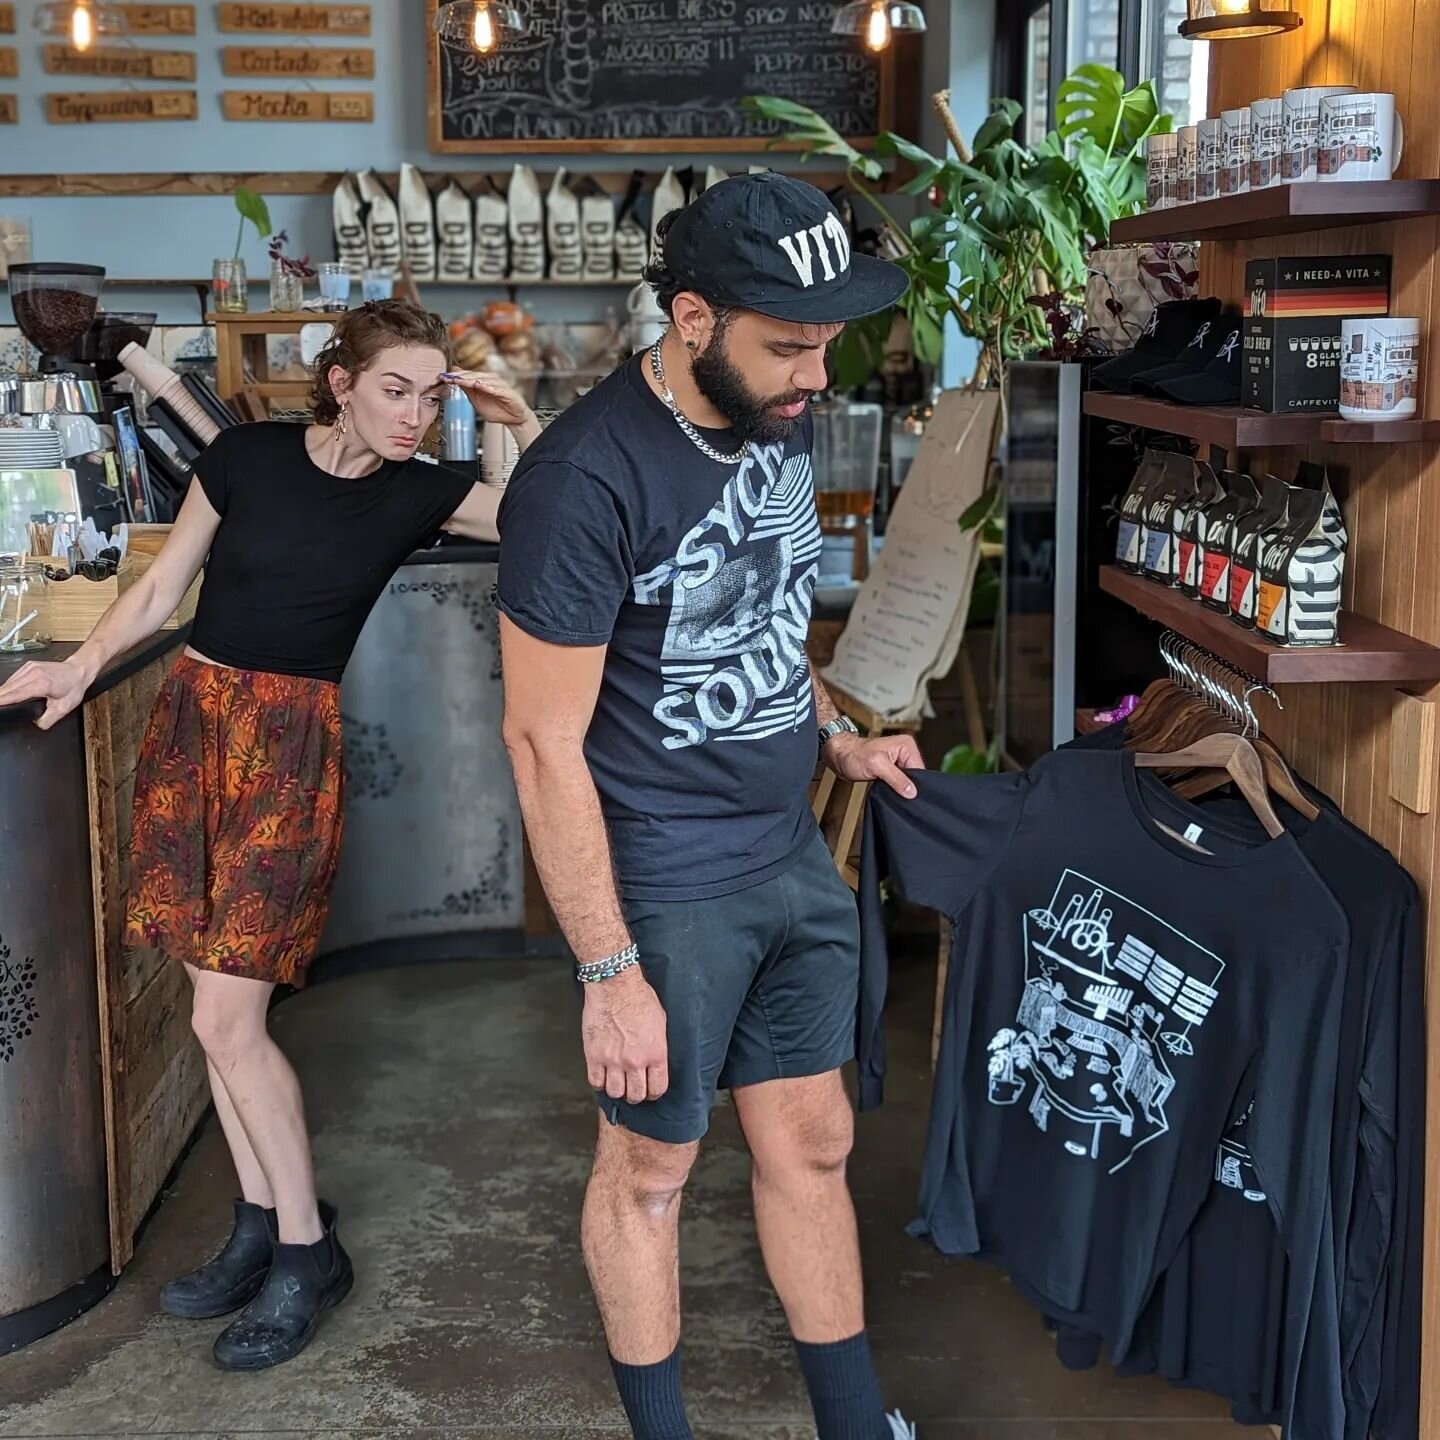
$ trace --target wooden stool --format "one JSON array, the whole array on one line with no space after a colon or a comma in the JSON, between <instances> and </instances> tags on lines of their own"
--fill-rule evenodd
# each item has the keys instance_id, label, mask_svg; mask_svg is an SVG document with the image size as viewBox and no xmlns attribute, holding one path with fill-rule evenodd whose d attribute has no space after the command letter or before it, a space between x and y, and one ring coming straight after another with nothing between
<instances>
[{"instance_id":1,"label":"wooden stool","mask_svg":"<svg viewBox=\"0 0 1440 1440\"><path fill-rule=\"evenodd\" d=\"M211 312L204 318L216 328L217 390L222 401L233 402L245 389L252 405L256 399L266 406L303 407L307 403L311 388L309 380L283 380L271 377L267 340L272 335L297 336L306 325L326 322L333 318L322 312L247 312L243 313Z\"/></svg>"}]
</instances>

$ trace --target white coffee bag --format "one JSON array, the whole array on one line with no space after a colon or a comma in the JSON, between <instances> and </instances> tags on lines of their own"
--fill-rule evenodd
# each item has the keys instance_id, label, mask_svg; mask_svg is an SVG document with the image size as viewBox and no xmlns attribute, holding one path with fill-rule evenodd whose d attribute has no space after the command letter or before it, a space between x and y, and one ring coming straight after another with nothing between
<instances>
[{"instance_id":1,"label":"white coffee bag","mask_svg":"<svg viewBox=\"0 0 1440 1440\"><path fill-rule=\"evenodd\" d=\"M649 252L653 257L657 252L656 232L660 223L666 215L685 206L687 202L686 192L673 167L665 171L653 197L649 242Z\"/></svg>"},{"instance_id":2,"label":"white coffee bag","mask_svg":"<svg viewBox=\"0 0 1440 1440\"><path fill-rule=\"evenodd\" d=\"M568 183L567 171L561 166L556 172L549 191L546 207L546 236L549 250L551 278L558 280L580 280L583 272L583 257L579 198Z\"/></svg>"},{"instance_id":3,"label":"white coffee bag","mask_svg":"<svg viewBox=\"0 0 1440 1440\"><path fill-rule=\"evenodd\" d=\"M435 200L438 237L438 274L442 280L470 280L474 243L474 217L472 200L453 177Z\"/></svg>"},{"instance_id":4,"label":"white coffee bag","mask_svg":"<svg viewBox=\"0 0 1440 1440\"><path fill-rule=\"evenodd\" d=\"M353 277L358 279L368 262L368 246L360 196L353 176L345 173L333 192L332 212L336 246L337 260L348 267Z\"/></svg>"},{"instance_id":5,"label":"white coffee bag","mask_svg":"<svg viewBox=\"0 0 1440 1440\"><path fill-rule=\"evenodd\" d=\"M635 170L621 206L615 233L616 278L629 281L640 280L647 259L648 251L648 235L637 214L638 205L644 188L645 177L643 172Z\"/></svg>"},{"instance_id":6,"label":"white coffee bag","mask_svg":"<svg viewBox=\"0 0 1440 1440\"><path fill-rule=\"evenodd\" d=\"M507 196L492 177L486 176L474 198L474 246L472 278L476 280L498 281L506 279L510 272L508 203Z\"/></svg>"},{"instance_id":7,"label":"white coffee bag","mask_svg":"<svg viewBox=\"0 0 1440 1440\"><path fill-rule=\"evenodd\" d=\"M722 169L712 165L707 168L704 185L704 189L709 189L729 178L728 173Z\"/></svg>"},{"instance_id":8,"label":"white coffee bag","mask_svg":"<svg viewBox=\"0 0 1440 1440\"><path fill-rule=\"evenodd\" d=\"M544 205L538 179L530 167L517 164L514 168L508 195L508 210L512 276L520 280L540 280L545 276L545 224Z\"/></svg>"},{"instance_id":9,"label":"white coffee bag","mask_svg":"<svg viewBox=\"0 0 1440 1440\"><path fill-rule=\"evenodd\" d=\"M576 185L575 192L579 198L582 254L584 279L604 281L614 278L616 258L615 204L613 198L592 178L587 177Z\"/></svg>"},{"instance_id":10,"label":"white coffee bag","mask_svg":"<svg viewBox=\"0 0 1440 1440\"><path fill-rule=\"evenodd\" d=\"M358 183L361 202L365 207L365 222L369 263L373 266L382 266L398 272L401 264L402 252L399 208L383 182L372 169L359 173Z\"/></svg>"},{"instance_id":11,"label":"white coffee bag","mask_svg":"<svg viewBox=\"0 0 1440 1440\"><path fill-rule=\"evenodd\" d=\"M407 163L401 166L399 188L399 206L404 258L415 280L432 280L436 277L437 250L434 207L425 177L418 167Z\"/></svg>"}]
</instances>

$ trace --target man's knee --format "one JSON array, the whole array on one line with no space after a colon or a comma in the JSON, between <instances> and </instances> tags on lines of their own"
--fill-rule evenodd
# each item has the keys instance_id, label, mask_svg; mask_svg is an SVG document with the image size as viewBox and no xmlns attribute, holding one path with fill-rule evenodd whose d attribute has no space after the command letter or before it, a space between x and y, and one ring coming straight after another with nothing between
<instances>
[{"instance_id":1,"label":"man's knee","mask_svg":"<svg viewBox=\"0 0 1440 1440\"><path fill-rule=\"evenodd\" d=\"M698 1152L698 1142L670 1144L654 1140L602 1121L591 1182L593 1187L623 1205L659 1218L676 1209Z\"/></svg>"},{"instance_id":2,"label":"man's knee","mask_svg":"<svg viewBox=\"0 0 1440 1440\"><path fill-rule=\"evenodd\" d=\"M757 1176L763 1178L802 1174L834 1174L843 1172L854 1145L854 1113L837 1074L804 1081L780 1081L740 1095L739 1102L742 1120Z\"/></svg>"}]
</instances>

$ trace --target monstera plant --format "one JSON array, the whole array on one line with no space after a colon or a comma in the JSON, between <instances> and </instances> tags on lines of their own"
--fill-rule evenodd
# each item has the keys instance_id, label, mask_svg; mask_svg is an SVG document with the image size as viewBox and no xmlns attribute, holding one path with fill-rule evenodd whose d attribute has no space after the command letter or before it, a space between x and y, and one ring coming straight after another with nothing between
<instances>
[{"instance_id":1,"label":"monstera plant","mask_svg":"<svg viewBox=\"0 0 1440 1440\"><path fill-rule=\"evenodd\" d=\"M941 159L895 133L882 133L870 154L855 149L816 112L786 99L760 96L745 101L752 112L783 127L782 141L845 164L851 188L873 209L881 227L883 248L907 271L912 285L902 302L920 360L934 364L940 356L946 319L953 316L962 334L980 342L980 361L972 384L1003 383L1003 361L1043 350L1050 338L1044 313L1031 299L1038 294L1080 297L1085 282L1087 250L1106 241L1112 220L1139 210L1145 193L1144 142L1149 135L1172 129L1171 117L1161 113L1150 81L1128 90L1118 70L1086 63L1064 81L1059 92L1056 129L1030 147L1015 134L1023 108L1016 101L998 98L968 146L959 134L943 93L934 98L957 155ZM846 388L863 383L880 361L892 318L888 313L851 326L836 347L837 381ZM909 223L898 218L879 190L891 159L906 162L913 173L898 190L929 201Z\"/></svg>"}]
</instances>

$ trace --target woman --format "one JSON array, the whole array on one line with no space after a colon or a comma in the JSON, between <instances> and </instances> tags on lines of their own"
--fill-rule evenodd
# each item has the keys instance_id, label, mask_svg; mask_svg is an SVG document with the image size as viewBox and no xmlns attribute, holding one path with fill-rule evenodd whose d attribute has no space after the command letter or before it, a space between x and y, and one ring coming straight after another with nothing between
<instances>
[{"instance_id":1,"label":"woman","mask_svg":"<svg viewBox=\"0 0 1440 1440\"><path fill-rule=\"evenodd\" d=\"M226 1369L259 1370L291 1358L307 1345L323 1313L348 1294L354 1272L336 1234L336 1211L317 1199L298 1078L266 1030L267 1005L275 984L302 985L325 921L341 836L342 761L338 683L370 610L403 558L444 531L495 541L499 493L414 457L448 382L463 385L481 418L508 425L522 450L539 434L539 423L518 396L494 375L449 372L450 350L443 322L407 302L386 300L345 314L315 365L314 425L252 424L225 430L206 451L163 551L67 661L26 664L0 690L0 705L43 698L42 729L74 710L106 664L161 628L204 563L206 574L189 643L161 691L142 747L135 790L127 943L184 963L194 986L193 1027L205 1051L214 1102L243 1192L230 1239L212 1261L165 1287L161 1306L171 1314L204 1319L246 1308L215 1342L215 1359Z\"/></svg>"}]
</instances>

